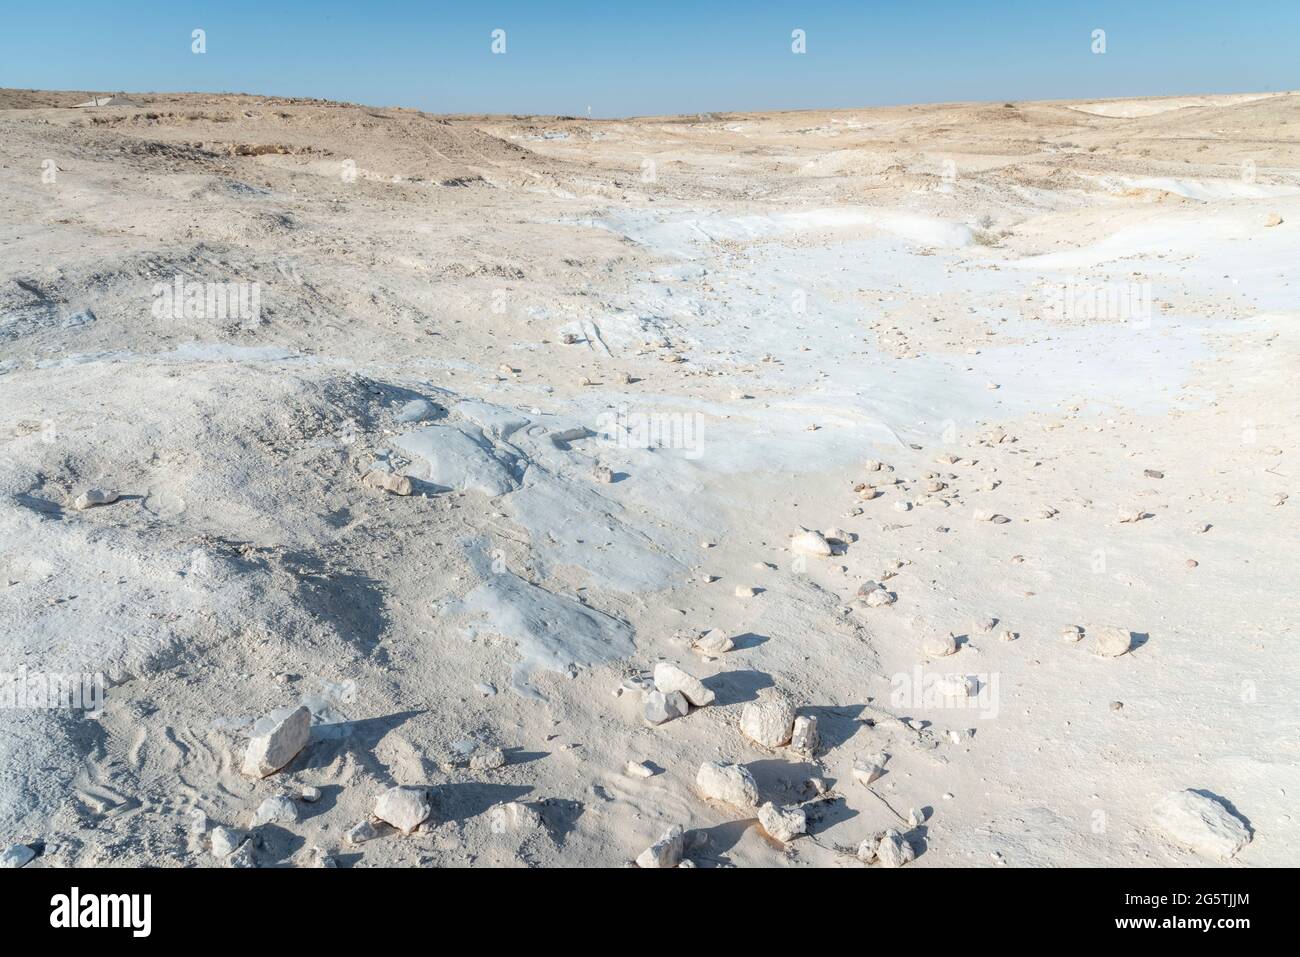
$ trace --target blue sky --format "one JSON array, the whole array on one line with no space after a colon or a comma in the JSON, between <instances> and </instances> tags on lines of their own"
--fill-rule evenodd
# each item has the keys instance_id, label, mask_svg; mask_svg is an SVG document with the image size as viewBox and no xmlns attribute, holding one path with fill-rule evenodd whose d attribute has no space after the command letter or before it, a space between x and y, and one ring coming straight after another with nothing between
<instances>
[{"instance_id":1,"label":"blue sky","mask_svg":"<svg viewBox=\"0 0 1300 957\"><path fill-rule=\"evenodd\" d=\"M6 5L0 41L0 86L97 91L220 91L309 96L447 112L552 113L603 116L869 105L945 101L1079 98L1300 88L1300 0L1181 0L1002 0L866 0L799 3L618 0L599 2L408 2L404 0L156 2L66 0L56 6L17 0ZM791 53L791 30L807 31L807 53ZM207 53L191 53L191 30L206 30ZM491 31L506 30L506 54L491 54ZM1106 30L1106 54L1091 53L1091 32Z\"/></svg>"}]
</instances>

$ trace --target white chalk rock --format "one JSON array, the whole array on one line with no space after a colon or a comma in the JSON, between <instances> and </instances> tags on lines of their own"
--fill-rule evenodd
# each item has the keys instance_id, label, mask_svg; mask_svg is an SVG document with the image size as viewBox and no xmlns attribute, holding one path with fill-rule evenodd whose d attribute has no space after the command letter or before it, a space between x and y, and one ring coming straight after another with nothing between
<instances>
[{"instance_id":1,"label":"white chalk rock","mask_svg":"<svg viewBox=\"0 0 1300 957\"><path fill-rule=\"evenodd\" d=\"M430 816L431 809L425 788L397 786L390 789L378 798L373 814L374 817L391 825L406 835L413 833L418 826Z\"/></svg>"},{"instance_id":2,"label":"white chalk rock","mask_svg":"<svg viewBox=\"0 0 1300 957\"><path fill-rule=\"evenodd\" d=\"M259 866L253 851L253 841L245 841L230 855L224 859L224 865L229 868L236 869L254 869Z\"/></svg>"},{"instance_id":3,"label":"white chalk rock","mask_svg":"<svg viewBox=\"0 0 1300 957\"><path fill-rule=\"evenodd\" d=\"M120 494L114 490L98 488L91 488L75 497L74 506L77 510L84 510L96 506L110 504L118 500Z\"/></svg>"},{"instance_id":4,"label":"white chalk rock","mask_svg":"<svg viewBox=\"0 0 1300 957\"><path fill-rule=\"evenodd\" d=\"M244 774L252 777L263 778L283 768L306 746L310 738L311 714L306 706L280 708L259 719L254 725L246 751L242 770Z\"/></svg>"},{"instance_id":5,"label":"white chalk rock","mask_svg":"<svg viewBox=\"0 0 1300 957\"><path fill-rule=\"evenodd\" d=\"M672 868L681 863L685 848L684 829L679 825L672 825L658 840L639 855L636 859L637 866L641 868Z\"/></svg>"},{"instance_id":6,"label":"white chalk rock","mask_svg":"<svg viewBox=\"0 0 1300 957\"><path fill-rule=\"evenodd\" d=\"M648 778L654 775L655 770L645 762L628 761L625 767L625 771L629 776L641 778Z\"/></svg>"},{"instance_id":7,"label":"white chalk rock","mask_svg":"<svg viewBox=\"0 0 1300 957\"><path fill-rule=\"evenodd\" d=\"M1092 650L1097 655L1107 657L1117 657L1123 655L1132 649L1133 643L1132 633L1126 629L1108 626L1096 629L1092 632L1094 641Z\"/></svg>"},{"instance_id":8,"label":"white chalk rock","mask_svg":"<svg viewBox=\"0 0 1300 957\"><path fill-rule=\"evenodd\" d=\"M703 707L713 703L716 697L715 693L703 685L701 681L674 664L666 662L656 663L654 671L654 681L656 689L666 695L676 692L681 692L689 703L698 707Z\"/></svg>"},{"instance_id":9,"label":"white chalk rock","mask_svg":"<svg viewBox=\"0 0 1300 957\"><path fill-rule=\"evenodd\" d=\"M211 851L214 857L225 858L234 853L246 840L246 836L243 832L223 826L218 826L212 830L210 840Z\"/></svg>"},{"instance_id":10,"label":"white chalk rock","mask_svg":"<svg viewBox=\"0 0 1300 957\"><path fill-rule=\"evenodd\" d=\"M503 749L499 747L490 747L478 751L469 758L469 768L476 771L493 770L503 767L507 763L506 756Z\"/></svg>"},{"instance_id":11,"label":"white chalk rock","mask_svg":"<svg viewBox=\"0 0 1300 957\"><path fill-rule=\"evenodd\" d=\"M36 851L26 844L14 844L5 850L0 856L0 868L7 869L16 869L24 866L36 857Z\"/></svg>"},{"instance_id":12,"label":"white chalk rock","mask_svg":"<svg viewBox=\"0 0 1300 957\"><path fill-rule=\"evenodd\" d=\"M885 832L877 846L876 855L881 864L887 867L900 867L915 860L915 851L907 841L898 831L891 829Z\"/></svg>"},{"instance_id":13,"label":"white chalk rock","mask_svg":"<svg viewBox=\"0 0 1300 957\"><path fill-rule=\"evenodd\" d=\"M643 715L646 722L653 725L659 725L679 717L683 717L689 713L689 704L686 698L682 693L677 691L667 694L657 690L646 692L643 701Z\"/></svg>"},{"instance_id":14,"label":"white chalk rock","mask_svg":"<svg viewBox=\"0 0 1300 957\"><path fill-rule=\"evenodd\" d=\"M758 819L764 830L773 838L783 843L788 843L798 836L807 832L806 812L801 808L779 809L771 802L766 802L759 808Z\"/></svg>"},{"instance_id":15,"label":"white chalk rock","mask_svg":"<svg viewBox=\"0 0 1300 957\"><path fill-rule=\"evenodd\" d=\"M817 719L812 716L797 716L794 721L791 738L791 747L802 752L811 753L815 751L819 742L819 737L817 727Z\"/></svg>"},{"instance_id":16,"label":"white chalk rock","mask_svg":"<svg viewBox=\"0 0 1300 957\"><path fill-rule=\"evenodd\" d=\"M542 826L542 820L539 813L534 808L519 802L506 802L493 807L489 816L490 831L496 835L514 831L525 831L536 830Z\"/></svg>"},{"instance_id":17,"label":"white chalk rock","mask_svg":"<svg viewBox=\"0 0 1300 957\"><path fill-rule=\"evenodd\" d=\"M744 809L751 809L758 805L758 793L757 786L750 772L742 766L734 764L721 764L713 762L704 762L697 773L696 786L705 798L729 804Z\"/></svg>"},{"instance_id":18,"label":"white chalk rock","mask_svg":"<svg viewBox=\"0 0 1300 957\"><path fill-rule=\"evenodd\" d=\"M976 695L979 689L978 679L974 675L954 674L948 674L937 677L934 684L935 690L944 697L959 698L967 698Z\"/></svg>"},{"instance_id":19,"label":"white chalk rock","mask_svg":"<svg viewBox=\"0 0 1300 957\"><path fill-rule=\"evenodd\" d=\"M799 554L821 557L830 557L833 553L833 548L820 531L813 530L804 530L792 537L790 546L792 551Z\"/></svg>"},{"instance_id":20,"label":"white chalk rock","mask_svg":"<svg viewBox=\"0 0 1300 957\"><path fill-rule=\"evenodd\" d=\"M877 858L877 850L884 833L879 831L871 834L860 843L856 853L857 858L864 863L870 864L876 862Z\"/></svg>"},{"instance_id":21,"label":"white chalk rock","mask_svg":"<svg viewBox=\"0 0 1300 957\"><path fill-rule=\"evenodd\" d=\"M734 649L734 641L721 629L713 628L696 638L692 644L692 650L704 655L720 655Z\"/></svg>"},{"instance_id":22,"label":"white chalk rock","mask_svg":"<svg viewBox=\"0 0 1300 957\"><path fill-rule=\"evenodd\" d=\"M1154 815L1157 825L1171 839L1204 856L1219 860L1226 860L1236 854L1252 837L1245 824L1228 810L1220 801L1192 790L1183 790L1170 793L1155 806Z\"/></svg>"},{"instance_id":23,"label":"white chalk rock","mask_svg":"<svg viewBox=\"0 0 1300 957\"><path fill-rule=\"evenodd\" d=\"M882 752L855 757L852 769L853 778L864 786L869 786L883 774L885 766L888 760L888 754Z\"/></svg>"},{"instance_id":24,"label":"white chalk rock","mask_svg":"<svg viewBox=\"0 0 1300 957\"><path fill-rule=\"evenodd\" d=\"M346 839L350 845L359 845L375 839L379 836L378 830L368 821L364 821L350 828L346 834Z\"/></svg>"},{"instance_id":25,"label":"white chalk rock","mask_svg":"<svg viewBox=\"0 0 1300 957\"><path fill-rule=\"evenodd\" d=\"M879 588L867 593L864 599L865 604L870 607L883 607L893 604L896 600L896 595L883 588Z\"/></svg>"},{"instance_id":26,"label":"white chalk rock","mask_svg":"<svg viewBox=\"0 0 1300 957\"><path fill-rule=\"evenodd\" d=\"M929 657L945 657L954 654L958 649L956 638L950 633L936 634L926 638L923 644L923 650Z\"/></svg>"},{"instance_id":27,"label":"white chalk rock","mask_svg":"<svg viewBox=\"0 0 1300 957\"><path fill-rule=\"evenodd\" d=\"M409 496L412 492L413 488L411 480L407 477L379 469L368 471L362 479L364 485L401 496Z\"/></svg>"},{"instance_id":28,"label":"white chalk rock","mask_svg":"<svg viewBox=\"0 0 1300 957\"><path fill-rule=\"evenodd\" d=\"M794 708L787 700L778 695L773 695L744 705L740 720L740 731L752 740L767 747L779 747L790 741L792 735L795 716Z\"/></svg>"},{"instance_id":29,"label":"white chalk rock","mask_svg":"<svg viewBox=\"0 0 1300 957\"><path fill-rule=\"evenodd\" d=\"M297 823L299 819L299 812L297 806L289 797L281 795L266 798L259 806L253 815L250 824L250 828L255 828L265 824L273 823L278 824L290 824Z\"/></svg>"},{"instance_id":30,"label":"white chalk rock","mask_svg":"<svg viewBox=\"0 0 1300 957\"><path fill-rule=\"evenodd\" d=\"M299 791L298 796L300 800L306 803L315 803L319 801L322 795L321 790L314 786L303 786Z\"/></svg>"}]
</instances>

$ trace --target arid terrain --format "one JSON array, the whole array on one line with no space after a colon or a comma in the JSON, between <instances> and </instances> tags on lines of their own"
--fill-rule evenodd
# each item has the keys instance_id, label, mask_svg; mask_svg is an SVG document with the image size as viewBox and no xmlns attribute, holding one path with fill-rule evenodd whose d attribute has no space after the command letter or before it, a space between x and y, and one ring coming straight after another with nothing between
<instances>
[{"instance_id":1,"label":"arid terrain","mask_svg":"<svg viewBox=\"0 0 1300 957\"><path fill-rule=\"evenodd\" d=\"M412 110L249 95L0 91L0 674L104 676L102 708L0 707L0 843L32 866L646 866L1300 865L1300 672L1290 648L1300 634L1300 93L632 118L431 115ZM311 728L270 773L244 773L258 718L306 705Z\"/></svg>"}]
</instances>

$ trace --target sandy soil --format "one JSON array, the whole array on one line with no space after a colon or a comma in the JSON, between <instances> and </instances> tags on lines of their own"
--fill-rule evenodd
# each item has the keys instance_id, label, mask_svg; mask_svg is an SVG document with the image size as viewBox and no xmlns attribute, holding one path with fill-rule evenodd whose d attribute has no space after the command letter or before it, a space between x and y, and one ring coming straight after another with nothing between
<instances>
[{"instance_id":1,"label":"sandy soil","mask_svg":"<svg viewBox=\"0 0 1300 957\"><path fill-rule=\"evenodd\" d=\"M1300 864L1294 595L1299 588L1300 95L966 105L596 121L553 117L436 117L415 111L253 96L127 94L123 105L77 108L95 94L0 90L0 673L106 675L102 710L0 708L0 848L21 842L41 852L29 866L88 865L624 865L676 824L695 866L860 866L859 844L894 827L916 855L910 866ZM1183 788L1207 792L1250 830L1244 847L1221 857L1174 835L1156 805ZM255 781L239 772L253 720L304 702L312 712L311 742L280 773ZM804 810L808 833L784 843L747 809L705 799L695 782L704 761L745 765L762 801ZM702 679L715 701L655 727L643 717L646 678L664 660ZM740 730L745 707L781 696L818 724L816 748L764 747ZM428 789L431 815L414 834L344 839L394 784ZM215 855L209 827L244 829L266 797L293 794L296 818L258 825L239 855ZM690 642L714 627L733 639L733 650L702 656ZM804 527L835 540L829 557L791 548ZM73 500L92 486L119 492L116 502L78 510ZM362 481L373 471L411 479L409 496ZM1126 655L1102 656L1106 626L1130 636ZM865 785L853 765L884 753L884 774ZM243 284L245 308L215 309L228 284ZM895 600L868 603L873 581Z\"/></svg>"}]
</instances>

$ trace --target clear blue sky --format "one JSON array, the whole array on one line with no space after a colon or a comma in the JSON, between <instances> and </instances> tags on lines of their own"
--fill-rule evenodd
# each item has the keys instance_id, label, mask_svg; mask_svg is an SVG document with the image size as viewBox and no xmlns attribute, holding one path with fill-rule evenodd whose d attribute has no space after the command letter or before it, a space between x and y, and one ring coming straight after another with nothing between
<instances>
[{"instance_id":1,"label":"clear blue sky","mask_svg":"<svg viewBox=\"0 0 1300 957\"><path fill-rule=\"evenodd\" d=\"M1006 100L1300 89L1300 0L1002 0L830 0L821 3L606 0L602 2L407 2L403 0L187 2L183 0L70 0L57 4L8 0L0 33L0 86L98 91L220 91L309 96L448 112L541 113L617 115L869 105L962 100ZM807 54L792 54L790 34L797 27L807 32ZM496 27L506 30L507 53L493 56L490 35ZM1106 30L1107 53L1092 54L1090 34L1096 27ZM195 27L206 30L207 53L193 55L190 36Z\"/></svg>"}]
</instances>

